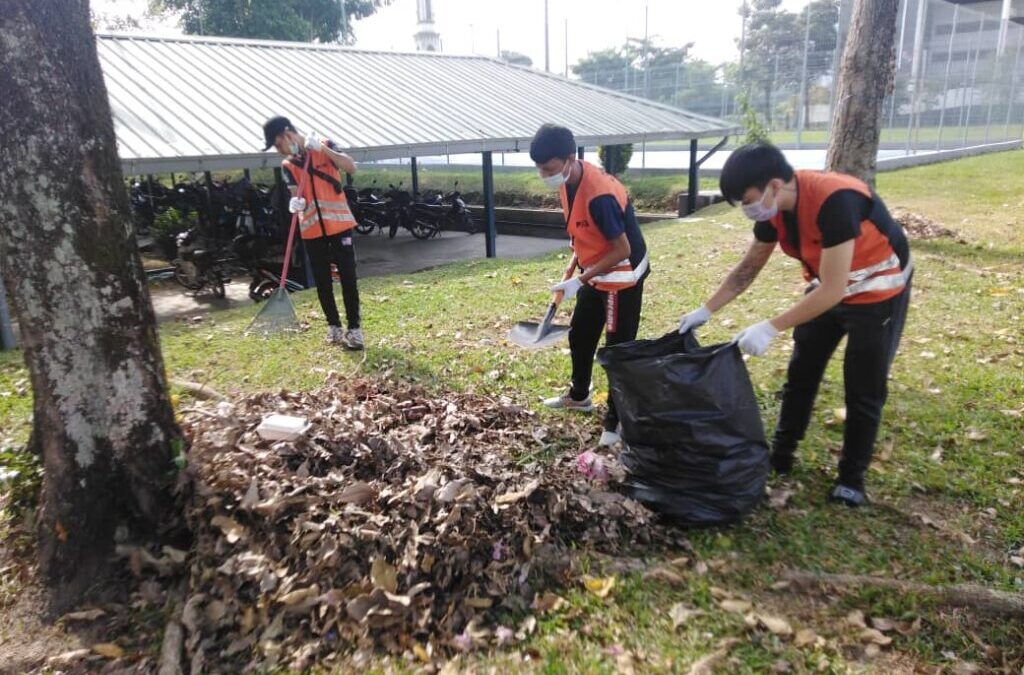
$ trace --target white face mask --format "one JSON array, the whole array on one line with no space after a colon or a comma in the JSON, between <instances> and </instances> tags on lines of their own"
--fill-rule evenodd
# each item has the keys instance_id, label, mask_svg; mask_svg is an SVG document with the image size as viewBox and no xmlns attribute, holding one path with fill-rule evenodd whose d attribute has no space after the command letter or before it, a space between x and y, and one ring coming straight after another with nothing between
<instances>
[{"instance_id":1,"label":"white face mask","mask_svg":"<svg viewBox=\"0 0 1024 675\"><path fill-rule=\"evenodd\" d=\"M550 189L556 190L563 186L567 182L569 173L571 175L571 163L567 162L565 167L569 170L563 174L562 172L549 176L540 176L545 185Z\"/></svg>"},{"instance_id":2,"label":"white face mask","mask_svg":"<svg viewBox=\"0 0 1024 675\"><path fill-rule=\"evenodd\" d=\"M298 155L300 152L300 148L298 144L293 142L289 142L289 150L292 155Z\"/></svg>"},{"instance_id":3,"label":"white face mask","mask_svg":"<svg viewBox=\"0 0 1024 675\"><path fill-rule=\"evenodd\" d=\"M765 195L763 195L761 200L749 204L745 204L741 206L744 213L748 218L756 222L768 221L776 216L779 210L777 200L777 191L773 199L773 203L770 207L766 206L763 202Z\"/></svg>"}]
</instances>

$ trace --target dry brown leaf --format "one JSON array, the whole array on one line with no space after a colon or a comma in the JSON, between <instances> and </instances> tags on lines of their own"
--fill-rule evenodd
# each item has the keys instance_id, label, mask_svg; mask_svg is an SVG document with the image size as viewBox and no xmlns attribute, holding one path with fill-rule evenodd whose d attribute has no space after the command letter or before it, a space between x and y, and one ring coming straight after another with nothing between
<instances>
[{"instance_id":1,"label":"dry brown leaf","mask_svg":"<svg viewBox=\"0 0 1024 675\"><path fill-rule=\"evenodd\" d=\"M368 483L360 481L349 485L342 490L338 497L339 502L349 504L363 504L369 501L373 498L373 489Z\"/></svg>"},{"instance_id":2,"label":"dry brown leaf","mask_svg":"<svg viewBox=\"0 0 1024 675\"><path fill-rule=\"evenodd\" d=\"M846 616L845 620L848 625L858 628L867 628L864 612L860 610L853 610Z\"/></svg>"},{"instance_id":3,"label":"dry brown leaf","mask_svg":"<svg viewBox=\"0 0 1024 675\"><path fill-rule=\"evenodd\" d=\"M61 617L60 621L68 622L83 621L94 621L106 615L105 611L98 608L68 613Z\"/></svg>"},{"instance_id":4,"label":"dry brown leaf","mask_svg":"<svg viewBox=\"0 0 1024 675\"><path fill-rule=\"evenodd\" d=\"M211 520L211 524L221 530L228 542L233 544L246 537L246 529L236 521L226 516L218 515Z\"/></svg>"},{"instance_id":5,"label":"dry brown leaf","mask_svg":"<svg viewBox=\"0 0 1024 675\"><path fill-rule=\"evenodd\" d=\"M586 589L595 595L600 598L605 598L610 594L616 583L616 577L612 576L601 578L584 575L583 580L583 584Z\"/></svg>"},{"instance_id":6,"label":"dry brown leaf","mask_svg":"<svg viewBox=\"0 0 1024 675\"><path fill-rule=\"evenodd\" d=\"M309 601L317 599L320 594L320 589L316 584L310 587L297 589L285 594L278 599L278 602L286 606L306 605Z\"/></svg>"},{"instance_id":7,"label":"dry brown leaf","mask_svg":"<svg viewBox=\"0 0 1024 675\"><path fill-rule=\"evenodd\" d=\"M752 603L746 600L734 599L727 599L720 601L719 606L725 611L733 613L738 613L742 614L748 612L752 607Z\"/></svg>"},{"instance_id":8,"label":"dry brown leaf","mask_svg":"<svg viewBox=\"0 0 1024 675\"><path fill-rule=\"evenodd\" d=\"M556 612L567 604L565 599L549 591L542 594L538 594L535 598L532 604L532 608L539 613L543 613Z\"/></svg>"},{"instance_id":9,"label":"dry brown leaf","mask_svg":"<svg viewBox=\"0 0 1024 675\"><path fill-rule=\"evenodd\" d=\"M527 498L540 486L540 480L535 480L528 483L522 490L509 492L499 496L495 499L495 503L499 505L505 505L514 503Z\"/></svg>"},{"instance_id":10,"label":"dry brown leaf","mask_svg":"<svg viewBox=\"0 0 1024 675\"><path fill-rule=\"evenodd\" d=\"M872 628L866 628L861 631L858 637L861 642L872 643L881 646L889 646L892 642L892 638L885 635L879 630Z\"/></svg>"},{"instance_id":11,"label":"dry brown leaf","mask_svg":"<svg viewBox=\"0 0 1024 675\"><path fill-rule=\"evenodd\" d=\"M664 583L671 585L683 585L687 582L682 575L675 571L666 567L661 566L644 573L643 579L653 581Z\"/></svg>"},{"instance_id":12,"label":"dry brown leaf","mask_svg":"<svg viewBox=\"0 0 1024 675\"><path fill-rule=\"evenodd\" d=\"M698 617L706 614L701 610L691 609L680 603L676 603L670 610L669 615L672 621L674 630L687 623L690 619Z\"/></svg>"},{"instance_id":13,"label":"dry brown leaf","mask_svg":"<svg viewBox=\"0 0 1024 675\"><path fill-rule=\"evenodd\" d=\"M873 617L871 620L871 626L876 629L884 633L892 631L896 628L896 622L890 619L884 618L877 618Z\"/></svg>"},{"instance_id":14,"label":"dry brown leaf","mask_svg":"<svg viewBox=\"0 0 1024 675\"><path fill-rule=\"evenodd\" d=\"M94 653L109 659L121 659L125 654L124 649L117 645L112 643L100 643L92 646L91 648Z\"/></svg>"},{"instance_id":15,"label":"dry brown leaf","mask_svg":"<svg viewBox=\"0 0 1024 675\"><path fill-rule=\"evenodd\" d=\"M798 631L797 632L794 639L794 645L799 648L816 644L818 640L818 636L814 630L807 628L805 628Z\"/></svg>"},{"instance_id":16,"label":"dry brown leaf","mask_svg":"<svg viewBox=\"0 0 1024 675\"><path fill-rule=\"evenodd\" d=\"M378 557L373 560L370 575L371 581L374 587L382 589L390 593L395 593L398 587L397 572L396 568L388 563L382 557Z\"/></svg>"}]
</instances>

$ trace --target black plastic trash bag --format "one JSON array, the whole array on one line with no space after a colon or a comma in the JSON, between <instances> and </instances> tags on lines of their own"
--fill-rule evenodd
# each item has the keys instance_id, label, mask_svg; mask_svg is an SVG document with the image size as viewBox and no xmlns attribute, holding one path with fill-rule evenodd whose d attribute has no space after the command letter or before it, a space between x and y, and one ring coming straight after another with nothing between
<instances>
[{"instance_id":1,"label":"black plastic trash bag","mask_svg":"<svg viewBox=\"0 0 1024 675\"><path fill-rule=\"evenodd\" d=\"M763 498L769 469L768 448L755 394L739 350L734 344L700 347L692 333L681 335L675 331L655 340L639 340L600 349L597 359L607 372L611 395L621 422L625 448L620 459L627 470L626 493L657 511L688 525L713 525L734 522L756 507Z\"/></svg>"}]
</instances>

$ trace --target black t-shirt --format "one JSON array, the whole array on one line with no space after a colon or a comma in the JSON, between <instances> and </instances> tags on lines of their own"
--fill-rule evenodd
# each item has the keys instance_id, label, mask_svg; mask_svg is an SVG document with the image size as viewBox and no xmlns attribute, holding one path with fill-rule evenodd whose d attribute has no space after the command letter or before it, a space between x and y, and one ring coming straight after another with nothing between
<instances>
[{"instance_id":1,"label":"black t-shirt","mask_svg":"<svg viewBox=\"0 0 1024 675\"><path fill-rule=\"evenodd\" d=\"M819 213L817 224L822 235L822 248L830 248L859 237L861 233L861 223L869 219L883 235L887 237L903 268L907 266L910 257L909 244L903 229L892 217L884 203L878 195L873 193L869 198L854 190L839 190L826 199ZM760 221L754 224L754 238L764 243L773 243L779 240L774 226L769 221ZM795 212L782 212L788 240L799 252L799 232Z\"/></svg>"},{"instance_id":2,"label":"black t-shirt","mask_svg":"<svg viewBox=\"0 0 1024 675\"><path fill-rule=\"evenodd\" d=\"M828 197L822 205L817 224L822 235L822 248L830 248L856 238L861 234L861 222L869 218L874 207L874 200L865 196L854 190L839 190ZM766 243L773 243L779 240L774 226L768 220L755 223L754 233L757 240ZM787 240L798 246L799 239L796 212L783 212L783 218L786 228Z\"/></svg>"}]
</instances>

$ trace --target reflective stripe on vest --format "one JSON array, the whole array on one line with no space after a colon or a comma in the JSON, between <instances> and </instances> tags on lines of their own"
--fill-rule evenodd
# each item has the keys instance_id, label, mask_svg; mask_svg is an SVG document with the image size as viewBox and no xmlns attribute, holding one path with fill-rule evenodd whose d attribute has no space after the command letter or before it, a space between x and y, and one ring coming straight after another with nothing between
<instances>
[{"instance_id":1,"label":"reflective stripe on vest","mask_svg":"<svg viewBox=\"0 0 1024 675\"><path fill-rule=\"evenodd\" d=\"M356 221L343 191L338 193L336 187L341 186L341 175L339 170L325 153L320 151L309 151L312 168L330 177L329 181L312 172L308 176L303 194L297 196L305 198L307 207L300 216L300 234L303 239L311 239L343 233L354 228ZM302 162L295 163L291 157L281 163L290 172L297 185L301 183ZM322 224L319 217L323 218Z\"/></svg>"},{"instance_id":2,"label":"reflective stripe on vest","mask_svg":"<svg viewBox=\"0 0 1024 675\"><path fill-rule=\"evenodd\" d=\"M319 199L319 215L317 209L317 203L311 200L307 201L307 209L303 212L300 222L300 229L304 234L311 228L317 227L319 223L318 215L322 216L327 234L335 234L331 230L336 228L336 224L341 224L343 231L355 226L355 219L346 201L327 200ZM320 236L320 232L312 232L316 236Z\"/></svg>"},{"instance_id":3,"label":"reflective stripe on vest","mask_svg":"<svg viewBox=\"0 0 1024 675\"><path fill-rule=\"evenodd\" d=\"M592 280L600 290L618 290L636 285L647 271L649 264L648 256L646 254L639 264L634 269L629 260L622 261L613 268L604 274L592 277ZM603 286L614 286L617 288L600 288Z\"/></svg>"},{"instance_id":4,"label":"reflective stripe on vest","mask_svg":"<svg viewBox=\"0 0 1024 675\"><path fill-rule=\"evenodd\" d=\"M850 273L850 282L844 293L844 297L849 298L863 293L892 291L902 289L909 280L913 270L913 263L911 259L903 270L899 269L900 262L898 257L894 254L891 258L877 265ZM816 287L820 285L820 280L816 278L812 282L812 286Z\"/></svg>"}]
</instances>

